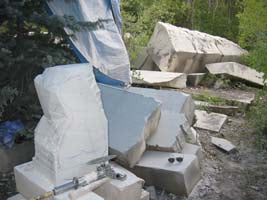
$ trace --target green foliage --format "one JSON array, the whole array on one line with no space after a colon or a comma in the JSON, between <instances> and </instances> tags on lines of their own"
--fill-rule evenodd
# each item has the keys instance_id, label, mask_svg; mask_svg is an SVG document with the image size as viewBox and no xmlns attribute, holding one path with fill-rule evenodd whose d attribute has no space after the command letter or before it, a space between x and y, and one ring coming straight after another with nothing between
<instances>
[{"instance_id":1,"label":"green foliage","mask_svg":"<svg viewBox=\"0 0 267 200\"><path fill-rule=\"evenodd\" d=\"M146 47L149 40L153 32L155 26L158 21L166 22L177 26L195 29L212 34L222 36L237 42L238 30L239 32L238 23L238 19L236 15L240 10L240 0L235 1L229 0L218 0L214 1L192 0L187 1L183 0L122 0L121 2L124 27L124 33L131 33L131 37L125 40L129 53L131 61L135 60L142 48Z\"/></svg>"},{"instance_id":2,"label":"green foliage","mask_svg":"<svg viewBox=\"0 0 267 200\"><path fill-rule=\"evenodd\" d=\"M18 93L17 89L12 88L7 86L6 86L1 89L0 90L0 121L2 116L2 115L4 111L4 108L8 106L8 104L12 103L16 95L17 97Z\"/></svg>"},{"instance_id":3,"label":"green foliage","mask_svg":"<svg viewBox=\"0 0 267 200\"><path fill-rule=\"evenodd\" d=\"M193 97L195 100L207 102L212 104L217 105L226 104L226 100L222 99L218 97L211 96L207 93L203 93L205 94L193 95Z\"/></svg>"},{"instance_id":4,"label":"green foliage","mask_svg":"<svg viewBox=\"0 0 267 200\"><path fill-rule=\"evenodd\" d=\"M192 16L191 18L192 24L192 28L214 35L221 36L229 39L233 41L237 41L237 38L239 29L238 25L239 25L238 19L236 15L240 9L241 1L239 0L231 1L233 0L217 0L213 1L201 0L193 0Z\"/></svg>"},{"instance_id":5,"label":"green foliage","mask_svg":"<svg viewBox=\"0 0 267 200\"><path fill-rule=\"evenodd\" d=\"M264 33L266 37L267 27L267 1L265 0L244 0L243 3L243 9L238 15L238 16L240 23L239 27L240 31L239 38L239 43L244 47L249 49L254 47L255 42L257 42L259 36L261 38Z\"/></svg>"},{"instance_id":6,"label":"green foliage","mask_svg":"<svg viewBox=\"0 0 267 200\"><path fill-rule=\"evenodd\" d=\"M131 38L126 40L126 45L128 49L131 60L135 59L142 48L146 47L149 40L153 32L155 26L158 21L161 21L179 26L187 27L189 23L188 22L188 17L187 15L190 9L190 4L183 0L121 0L122 11L122 15L124 23L124 33L131 33Z\"/></svg>"},{"instance_id":7,"label":"green foliage","mask_svg":"<svg viewBox=\"0 0 267 200\"><path fill-rule=\"evenodd\" d=\"M251 108L248 114L249 120L249 121L253 126L255 129L255 133L257 134L258 138L258 143L259 147L263 149L267 149L267 91L266 89L262 89L264 90L259 91L257 95L256 101Z\"/></svg>"},{"instance_id":8,"label":"green foliage","mask_svg":"<svg viewBox=\"0 0 267 200\"><path fill-rule=\"evenodd\" d=\"M244 0L243 5L243 11L238 14L238 17L240 21L240 26L239 43L244 47L250 50L250 55L244 58L244 62L248 65L254 67L254 68L267 74L267 0Z\"/></svg>"}]
</instances>

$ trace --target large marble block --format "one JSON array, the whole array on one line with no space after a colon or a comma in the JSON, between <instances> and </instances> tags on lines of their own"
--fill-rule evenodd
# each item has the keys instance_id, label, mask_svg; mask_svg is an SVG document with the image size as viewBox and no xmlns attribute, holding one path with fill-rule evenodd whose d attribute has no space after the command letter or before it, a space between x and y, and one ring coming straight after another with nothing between
<instances>
[{"instance_id":1,"label":"large marble block","mask_svg":"<svg viewBox=\"0 0 267 200\"><path fill-rule=\"evenodd\" d=\"M105 112L108 120L109 146L110 153L117 155L119 160L121 164L132 167L138 162L146 148L146 140L156 131L160 117L160 113L161 103L157 101L152 98L130 92L125 89L118 88L105 85L99 84L100 89Z\"/></svg>"},{"instance_id":2,"label":"large marble block","mask_svg":"<svg viewBox=\"0 0 267 200\"><path fill-rule=\"evenodd\" d=\"M246 51L236 44L224 38L219 37L211 35L197 31L193 31L188 29L174 26L173 25L161 22L158 22L156 26L147 48L147 51L149 55L154 62L159 67L161 71L175 72L190 73L203 72L205 69L205 64L213 63L218 62L235 61L239 61L243 55L247 54L247 51Z\"/></svg>"},{"instance_id":3,"label":"large marble block","mask_svg":"<svg viewBox=\"0 0 267 200\"><path fill-rule=\"evenodd\" d=\"M63 182L74 177L79 177L95 169L95 166L90 166L86 164L90 160L108 155L108 126L101 100L100 91L95 80L91 64L76 64L74 65L67 65L48 68L42 74L37 76L34 81L38 95L44 114L35 130L35 155L33 160L34 168L55 185Z\"/></svg>"},{"instance_id":4,"label":"large marble block","mask_svg":"<svg viewBox=\"0 0 267 200\"><path fill-rule=\"evenodd\" d=\"M184 115L185 114L176 113L172 113L167 111L163 111L162 113L161 111L161 118L159 122L158 128L155 133L148 139L147 144L149 150L153 150L171 152L181 152L186 142L184 134L180 126L185 124L188 123Z\"/></svg>"},{"instance_id":5,"label":"large marble block","mask_svg":"<svg viewBox=\"0 0 267 200\"><path fill-rule=\"evenodd\" d=\"M137 94L141 94L148 97L152 97L158 100L162 103L162 111L167 111L173 113L183 113L186 117L189 123L192 124L194 116L195 104L190 95L181 92L166 90L161 90L145 88L134 87L130 87L127 91L132 92Z\"/></svg>"},{"instance_id":6,"label":"large marble block","mask_svg":"<svg viewBox=\"0 0 267 200\"><path fill-rule=\"evenodd\" d=\"M141 159L138 163L133 169L133 172L138 176L144 179L147 185L152 185L156 187L172 193L174 194L188 196L191 192L194 187L200 179L201 176L200 171L199 161L195 155L183 154L163 152L153 151L146 151ZM175 162L170 164L167 159L172 157L174 158L177 157L183 157L183 161L181 163Z\"/></svg>"}]
</instances>

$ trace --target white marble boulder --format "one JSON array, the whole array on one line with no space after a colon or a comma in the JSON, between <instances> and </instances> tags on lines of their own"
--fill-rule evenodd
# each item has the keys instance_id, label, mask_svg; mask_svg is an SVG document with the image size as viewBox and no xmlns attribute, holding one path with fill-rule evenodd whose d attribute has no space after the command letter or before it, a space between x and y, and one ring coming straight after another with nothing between
<instances>
[{"instance_id":1,"label":"white marble boulder","mask_svg":"<svg viewBox=\"0 0 267 200\"><path fill-rule=\"evenodd\" d=\"M153 61L159 68L162 71L173 72L192 73L203 72L205 69L205 64L220 62L235 61L239 61L242 55L247 54L247 51L243 50L240 46L226 39L197 31L192 31L188 29L174 26L173 25L161 22L158 22L156 26L147 48L147 52Z\"/></svg>"},{"instance_id":2,"label":"white marble boulder","mask_svg":"<svg viewBox=\"0 0 267 200\"><path fill-rule=\"evenodd\" d=\"M95 166L90 166L86 164L90 160L108 155L108 123L103 108L99 89L94 77L93 68L90 64L76 64L74 65L67 65L48 68L42 74L37 76L34 81L38 95L44 114L37 126L35 130L35 155L33 159L34 169L43 175L50 182L55 185L60 184L74 177L79 177L95 169Z\"/></svg>"}]
</instances>

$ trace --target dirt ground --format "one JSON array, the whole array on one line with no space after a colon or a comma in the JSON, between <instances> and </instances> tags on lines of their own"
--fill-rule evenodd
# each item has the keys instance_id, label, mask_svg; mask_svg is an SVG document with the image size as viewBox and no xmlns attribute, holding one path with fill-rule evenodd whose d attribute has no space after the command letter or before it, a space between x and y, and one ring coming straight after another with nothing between
<instances>
[{"instance_id":1,"label":"dirt ground","mask_svg":"<svg viewBox=\"0 0 267 200\"><path fill-rule=\"evenodd\" d=\"M228 121L223 127L219 134L207 132L209 131L198 130L204 154L204 158L202 162L202 179L192 193L189 199L192 200L267 200L267 152L257 149L256 140L257 140L256 136L252 134L253 130L249 126L247 121L241 117L228 117ZM232 142L237 148L237 153L227 154L216 148L210 141L210 136L220 136Z\"/></svg>"},{"instance_id":2,"label":"dirt ground","mask_svg":"<svg viewBox=\"0 0 267 200\"><path fill-rule=\"evenodd\" d=\"M201 163L202 169L202 179L195 188L188 199L189 200L267 200L267 152L257 149L257 145L255 144L256 136L252 134L252 130L249 126L247 121L241 116L237 117L228 117L227 123L223 127L219 134L201 130L197 130L199 134L203 150L204 157ZM13 173L10 173L0 176L0 200L4 200L16 193ZM226 154L211 144L210 140L210 136L216 136L223 137L233 143L237 148L237 153ZM158 200L183 200L187 198L177 197L173 195L165 193L164 191L157 191Z\"/></svg>"}]
</instances>

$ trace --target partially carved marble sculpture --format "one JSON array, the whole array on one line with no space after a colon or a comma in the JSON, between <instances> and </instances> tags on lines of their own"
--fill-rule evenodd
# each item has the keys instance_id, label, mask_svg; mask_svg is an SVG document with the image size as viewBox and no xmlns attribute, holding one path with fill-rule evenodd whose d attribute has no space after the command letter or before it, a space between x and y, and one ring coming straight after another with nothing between
<instances>
[{"instance_id":1,"label":"partially carved marble sculpture","mask_svg":"<svg viewBox=\"0 0 267 200\"><path fill-rule=\"evenodd\" d=\"M54 184L62 183L69 179L83 175L89 172L95 168L86 164L90 160L108 155L108 123L104 113L99 89L95 80L92 66L88 64L75 64L71 65L58 66L46 69L43 74L36 77L34 81L38 95L44 114L39 123L35 131L35 156L33 159L34 168L42 174Z\"/></svg>"}]
</instances>

